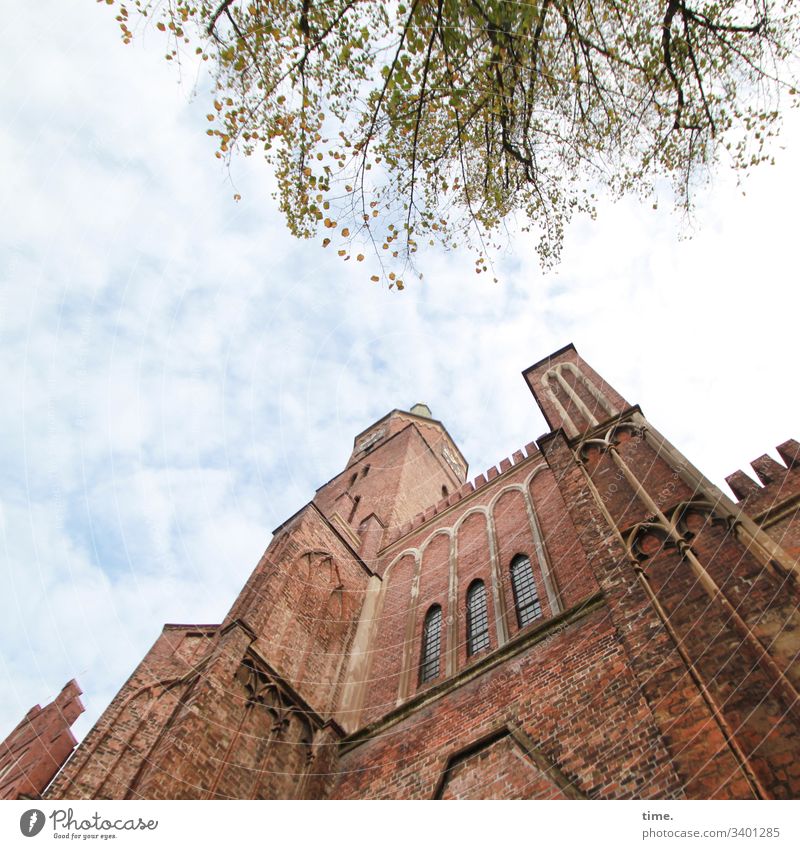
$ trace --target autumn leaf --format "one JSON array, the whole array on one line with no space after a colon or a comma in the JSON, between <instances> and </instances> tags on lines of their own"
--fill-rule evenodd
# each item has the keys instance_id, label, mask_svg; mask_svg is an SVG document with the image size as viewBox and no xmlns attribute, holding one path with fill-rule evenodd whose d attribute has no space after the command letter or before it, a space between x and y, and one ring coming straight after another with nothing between
<instances>
[{"instance_id":1,"label":"autumn leaf","mask_svg":"<svg viewBox=\"0 0 800 849\"><path fill-rule=\"evenodd\" d=\"M141 0L134 10L166 36L166 60L174 62L193 49L209 63L210 121L217 121L215 156L227 163L235 152L263 153L276 182L276 195L290 232L306 239L342 224L342 238L365 231L375 248L393 246L384 263L412 271L420 244L473 250L480 273L490 270L490 258L505 247L504 226L517 219L524 234L531 233L543 267L558 263L569 225L577 212L596 217L598 185L611 197L646 196L652 205L666 183L683 218L693 213L696 191L723 162L740 174L772 159L768 146L774 143L784 106L798 104L799 11L791 0L724 0L691 4L672 0L560 0L556 2L406 2L393 5L375 0L283 0L279 3L248 0ZM136 30L119 6L120 31L127 44Z\"/></svg>"}]
</instances>

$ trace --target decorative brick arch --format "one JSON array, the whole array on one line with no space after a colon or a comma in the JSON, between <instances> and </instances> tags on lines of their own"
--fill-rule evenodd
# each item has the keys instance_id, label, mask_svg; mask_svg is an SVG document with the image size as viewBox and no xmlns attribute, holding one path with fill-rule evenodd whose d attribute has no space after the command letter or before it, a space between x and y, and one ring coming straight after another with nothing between
<instances>
[{"instance_id":1,"label":"decorative brick arch","mask_svg":"<svg viewBox=\"0 0 800 849\"><path fill-rule=\"evenodd\" d=\"M518 491L522 495L533 541L534 550L528 553L532 563L537 563L548 598L548 602L552 615L557 615L563 608L551 563L548 555L544 538L536 513L530 491L530 483L538 472L545 468L545 464L539 464L527 477L524 483L508 485L499 491L490 502L489 507L493 518L496 505L502 496L510 491ZM500 568L504 569L509 568L510 564L503 563ZM510 608L507 600L505 600L506 614Z\"/></svg>"},{"instance_id":2,"label":"decorative brick arch","mask_svg":"<svg viewBox=\"0 0 800 849\"><path fill-rule=\"evenodd\" d=\"M496 635L498 647L504 645L508 638L505 617L505 608L502 592L499 570L497 541L491 508L483 505L476 505L464 513L458 520L453 528L455 545L454 554L456 559L460 556L458 549L459 532L468 519L475 515L483 516L486 527L486 536L489 555L489 568L487 576L494 617L494 628ZM459 644L456 636L459 624L459 616L463 612L456 608L456 615L452 626L453 630L453 648L452 669L454 673L456 666L455 646ZM455 575L456 584L453 588L454 599L458 597L459 576Z\"/></svg>"},{"instance_id":3,"label":"decorative brick arch","mask_svg":"<svg viewBox=\"0 0 800 849\"><path fill-rule=\"evenodd\" d=\"M570 780L563 772L520 727L512 723L505 723L471 743L456 750L445 756L439 779L432 793L431 799L447 798L447 793L459 779L459 772L469 760L494 755L494 762L489 764L484 770L490 780L497 780L505 769L508 773L502 776L511 792L511 798L587 799L574 780ZM449 798L487 798L484 794L460 796L456 794Z\"/></svg>"}]
</instances>

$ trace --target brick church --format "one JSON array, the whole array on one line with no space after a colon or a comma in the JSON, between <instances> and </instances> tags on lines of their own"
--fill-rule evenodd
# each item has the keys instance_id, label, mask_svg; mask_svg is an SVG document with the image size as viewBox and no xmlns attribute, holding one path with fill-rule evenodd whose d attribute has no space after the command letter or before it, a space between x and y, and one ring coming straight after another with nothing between
<instances>
[{"instance_id":1,"label":"brick church","mask_svg":"<svg viewBox=\"0 0 800 849\"><path fill-rule=\"evenodd\" d=\"M392 411L357 436L346 467L280 527L221 625L169 624L46 792L45 799L306 799L330 798L725 799L800 797L800 612L800 446L791 440L777 448L786 466L765 455L752 463L761 485L739 471L728 478L736 503L715 487L569 345L523 372L551 431L468 483L466 461L445 428L424 405Z\"/></svg>"}]
</instances>

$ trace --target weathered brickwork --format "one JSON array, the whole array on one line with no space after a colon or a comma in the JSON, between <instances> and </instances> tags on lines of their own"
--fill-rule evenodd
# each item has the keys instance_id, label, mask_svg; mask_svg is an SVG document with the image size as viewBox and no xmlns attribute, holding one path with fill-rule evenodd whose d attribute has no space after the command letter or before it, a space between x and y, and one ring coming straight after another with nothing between
<instances>
[{"instance_id":1,"label":"weathered brickwork","mask_svg":"<svg viewBox=\"0 0 800 849\"><path fill-rule=\"evenodd\" d=\"M396 532L401 525L462 486L467 467L457 448L441 426L421 417L398 411L394 411L357 437L355 443L356 447L345 470L317 492L315 503L329 519L336 513L359 535L358 545L360 552L365 521L374 514L384 530L381 542ZM366 442L369 446L362 451L357 448Z\"/></svg>"},{"instance_id":2,"label":"weathered brickwork","mask_svg":"<svg viewBox=\"0 0 800 849\"><path fill-rule=\"evenodd\" d=\"M739 501L739 506L751 516L762 529L779 544L790 557L800 560L800 445L796 440L790 439L778 446L777 451L785 466L765 454L751 463L761 485L756 483L740 470L725 478Z\"/></svg>"},{"instance_id":3,"label":"weathered brickwork","mask_svg":"<svg viewBox=\"0 0 800 849\"><path fill-rule=\"evenodd\" d=\"M485 744L479 744L461 756L453 758L441 779L434 798L449 799L466 799L482 797L497 799L535 799L558 800L572 798L569 783L563 788L550 774L547 763L541 765L534 760L529 749L519 743L511 733L501 731L499 737L491 736Z\"/></svg>"},{"instance_id":4,"label":"weathered brickwork","mask_svg":"<svg viewBox=\"0 0 800 849\"><path fill-rule=\"evenodd\" d=\"M216 632L216 626L180 626L168 625L145 657L75 752L49 789L47 798L126 798L131 784L148 757L155 743L192 682L198 679L203 669L203 661Z\"/></svg>"},{"instance_id":5,"label":"weathered brickwork","mask_svg":"<svg viewBox=\"0 0 800 849\"><path fill-rule=\"evenodd\" d=\"M335 530L314 507L310 506L303 510L281 529L286 538L274 558L269 547L250 582L250 594L235 605L225 623L240 619L257 635L254 646L272 665L321 714L330 715L336 702L341 667L355 630L362 605L369 571Z\"/></svg>"},{"instance_id":6,"label":"weathered brickwork","mask_svg":"<svg viewBox=\"0 0 800 849\"><path fill-rule=\"evenodd\" d=\"M334 792L338 798L432 798L450 759L503 725L521 729L531 741L539 757L567 777L569 786L578 794L592 798L680 798L684 795L647 707L628 668L627 658L617 639L603 604L586 616L487 671L418 705L413 711L401 708L361 734L366 739L344 753L340 766L341 776ZM530 781L529 795L541 793L540 772L521 761L514 771L514 796ZM486 786L472 786L474 798L489 796ZM505 772L511 770L506 758Z\"/></svg>"},{"instance_id":7,"label":"weathered brickwork","mask_svg":"<svg viewBox=\"0 0 800 849\"><path fill-rule=\"evenodd\" d=\"M393 411L358 435L344 470L317 491L313 500L276 530L272 541L224 621L214 626L169 626L49 788L49 798L796 798L800 793L800 710L798 554L800 547L800 448L791 440L778 448L783 464L766 456L752 463L761 485L739 472L729 478L735 503L705 478L569 345L523 373L552 430L470 481L459 448L425 406ZM484 585L486 626L478 647L468 641L467 598L479 581ZM421 676L426 613L441 608L438 654L431 652ZM520 612L521 573L529 612Z\"/></svg>"},{"instance_id":8,"label":"weathered brickwork","mask_svg":"<svg viewBox=\"0 0 800 849\"><path fill-rule=\"evenodd\" d=\"M82 692L75 680L71 680L62 689L53 701L43 708L37 705L31 708L22 720L0 746L0 799L38 798L72 752L77 742L71 732L70 727L84 710L79 697Z\"/></svg>"}]
</instances>

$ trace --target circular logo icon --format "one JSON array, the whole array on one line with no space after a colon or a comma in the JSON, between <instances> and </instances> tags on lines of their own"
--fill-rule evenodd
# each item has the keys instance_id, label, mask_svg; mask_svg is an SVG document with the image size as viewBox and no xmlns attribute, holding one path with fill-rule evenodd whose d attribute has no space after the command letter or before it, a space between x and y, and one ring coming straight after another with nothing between
<instances>
[{"instance_id":1,"label":"circular logo icon","mask_svg":"<svg viewBox=\"0 0 800 849\"><path fill-rule=\"evenodd\" d=\"M45 821L45 815L41 810L35 809L31 809L24 812L20 819L20 829L23 835L30 837L38 835L44 827Z\"/></svg>"}]
</instances>

